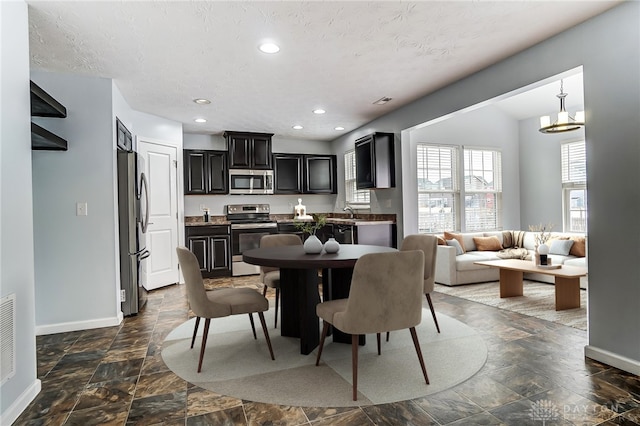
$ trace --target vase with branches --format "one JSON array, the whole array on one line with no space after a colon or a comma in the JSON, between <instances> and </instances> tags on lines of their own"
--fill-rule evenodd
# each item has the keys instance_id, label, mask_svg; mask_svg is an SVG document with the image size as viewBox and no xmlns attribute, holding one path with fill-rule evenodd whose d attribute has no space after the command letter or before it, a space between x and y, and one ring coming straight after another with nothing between
<instances>
[{"instance_id":1,"label":"vase with branches","mask_svg":"<svg viewBox=\"0 0 640 426\"><path fill-rule=\"evenodd\" d=\"M294 225L296 229L300 230L309 235L316 235L317 230L321 228L326 225L326 216L324 215L314 213L312 216L312 220L304 221L294 220Z\"/></svg>"},{"instance_id":2,"label":"vase with branches","mask_svg":"<svg viewBox=\"0 0 640 426\"><path fill-rule=\"evenodd\" d=\"M536 248L541 245L546 243L551 237L551 231L554 225L550 223L546 224L541 223L537 225L530 225L529 230L536 233L534 236L535 244Z\"/></svg>"},{"instance_id":3,"label":"vase with branches","mask_svg":"<svg viewBox=\"0 0 640 426\"><path fill-rule=\"evenodd\" d=\"M326 223L326 216L317 214L312 214L312 221L294 221L295 227L300 230L309 235L303 244L305 253L310 254L317 254L322 252L323 244L316 235L317 230L324 226Z\"/></svg>"}]
</instances>

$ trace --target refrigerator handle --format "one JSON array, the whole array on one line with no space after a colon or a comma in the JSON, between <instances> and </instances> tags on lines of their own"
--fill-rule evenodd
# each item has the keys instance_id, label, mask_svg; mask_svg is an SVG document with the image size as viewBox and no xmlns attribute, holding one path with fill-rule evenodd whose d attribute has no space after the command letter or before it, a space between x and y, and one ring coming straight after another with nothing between
<instances>
[{"instance_id":1,"label":"refrigerator handle","mask_svg":"<svg viewBox=\"0 0 640 426\"><path fill-rule=\"evenodd\" d=\"M141 227L142 233L146 233L148 227L149 221L149 202L148 185L145 173L141 173L141 192L138 198L142 198L142 192L144 192L145 200L145 211L141 220Z\"/></svg>"}]
</instances>

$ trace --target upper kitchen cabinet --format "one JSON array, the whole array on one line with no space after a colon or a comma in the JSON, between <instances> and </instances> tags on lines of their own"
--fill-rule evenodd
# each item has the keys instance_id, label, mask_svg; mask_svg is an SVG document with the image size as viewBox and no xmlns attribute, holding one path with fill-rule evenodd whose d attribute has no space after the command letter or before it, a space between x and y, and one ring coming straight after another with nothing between
<instances>
[{"instance_id":1,"label":"upper kitchen cabinet","mask_svg":"<svg viewBox=\"0 0 640 426\"><path fill-rule=\"evenodd\" d=\"M272 169L272 138L273 134L262 133L225 131L224 136L227 142L229 157L229 168L250 169Z\"/></svg>"},{"instance_id":2,"label":"upper kitchen cabinet","mask_svg":"<svg viewBox=\"0 0 640 426\"><path fill-rule=\"evenodd\" d=\"M337 186L336 155L290 154L279 153L273 155L274 167L275 193L282 194L337 194Z\"/></svg>"},{"instance_id":3,"label":"upper kitchen cabinet","mask_svg":"<svg viewBox=\"0 0 640 426\"><path fill-rule=\"evenodd\" d=\"M373 189L390 188L395 187L395 168L394 137L394 133L383 133L377 132L358 139L355 143L356 175L356 183L357 189Z\"/></svg>"},{"instance_id":4,"label":"upper kitchen cabinet","mask_svg":"<svg viewBox=\"0 0 640 426\"><path fill-rule=\"evenodd\" d=\"M184 170L185 194L228 194L228 184L227 153L224 151L200 150L184 150Z\"/></svg>"},{"instance_id":5,"label":"upper kitchen cabinet","mask_svg":"<svg viewBox=\"0 0 640 426\"><path fill-rule=\"evenodd\" d=\"M337 194L337 186L336 155L303 155L304 168L303 193L328 194Z\"/></svg>"},{"instance_id":6,"label":"upper kitchen cabinet","mask_svg":"<svg viewBox=\"0 0 640 426\"><path fill-rule=\"evenodd\" d=\"M297 194L302 193L303 161L303 155L299 154L273 154L274 178L275 184L274 189L274 193L279 194Z\"/></svg>"}]
</instances>

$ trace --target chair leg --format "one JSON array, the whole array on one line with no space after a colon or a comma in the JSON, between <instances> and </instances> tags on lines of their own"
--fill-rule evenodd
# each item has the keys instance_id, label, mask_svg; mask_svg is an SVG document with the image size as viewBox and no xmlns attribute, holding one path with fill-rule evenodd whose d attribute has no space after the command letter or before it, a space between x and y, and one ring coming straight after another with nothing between
<instances>
[{"instance_id":1,"label":"chair leg","mask_svg":"<svg viewBox=\"0 0 640 426\"><path fill-rule=\"evenodd\" d=\"M277 328L279 304L280 296L280 289L278 288L276 288L275 293L276 291L275 300L275 315L274 328Z\"/></svg>"},{"instance_id":2,"label":"chair leg","mask_svg":"<svg viewBox=\"0 0 640 426\"><path fill-rule=\"evenodd\" d=\"M268 289L266 285L263 285L263 296L266 296L267 290Z\"/></svg>"},{"instance_id":3,"label":"chair leg","mask_svg":"<svg viewBox=\"0 0 640 426\"><path fill-rule=\"evenodd\" d=\"M321 356L325 340L329 327L330 324L326 321L323 321L323 328L319 345L317 358L316 362L316 366L318 366L320 361Z\"/></svg>"},{"instance_id":4,"label":"chair leg","mask_svg":"<svg viewBox=\"0 0 640 426\"><path fill-rule=\"evenodd\" d=\"M418 357L426 384L429 384L429 381L426 369L421 351L415 327L411 327L410 330L413 341Z\"/></svg>"},{"instance_id":5,"label":"chair leg","mask_svg":"<svg viewBox=\"0 0 640 426\"><path fill-rule=\"evenodd\" d=\"M254 322L252 315L252 313L248 313L251 325L252 330L253 332L254 340L257 340L257 337Z\"/></svg>"},{"instance_id":6,"label":"chair leg","mask_svg":"<svg viewBox=\"0 0 640 426\"><path fill-rule=\"evenodd\" d=\"M191 349L193 348L197 332L199 326L200 318L201 317L196 317L196 320L193 335L191 345Z\"/></svg>"},{"instance_id":7,"label":"chair leg","mask_svg":"<svg viewBox=\"0 0 640 426\"><path fill-rule=\"evenodd\" d=\"M436 315L432 302L431 298L429 293L426 293L425 295L429 305L438 333L440 333L440 330L439 325L437 320Z\"/></svg>"},{"instance_id":8,"label":"chair leg","mask_svg":"<svg viewBox=\"0 0 640 426\"><path fill-rule=\"evenodd\" d=\"M205 351L208 334L211 319L206 317L204 327L204 332L202 340L202 345L201 347L197 372L200 373L202 365L204 353Z\"/></svg>"},{"instance_id":9,"label":"chair leg","mask_svg":"<svg viewBox=\"0 0 640 426\"><path fill-rule=\"evenodd\" d=\"M358 358L358 352L359 336L354 334L352 337L352 369L353 391L353 401L357 401L357 392Z\"/></svg>"},{"instance_id":10,"label":"chair leg","mask_svg":"<svg viewBox=\"0 0 640 426\"><path fill-rule=\"evenodd\" d=\"M378 355L381 355L381 334L379 333L376 334L377 340L377 345Z\"/></svg>"},{"instance_id":11,"label":"chair leg","mask_svg":"<svg viewBox=\"0 0 640 426\"><path fill-rule=\"evenodd\" d=\"M388 342L389 340L390 332L386 332L386 341Z\"/></svg>"},{"instance_id":12,"label":"chair leg","mask_svg":"<svg viewBox=\"0 0 640 426\"><path fill-rule=\"evenodd\" d=\"M272 360L276 360L275 359L271 343L266 324L263 312L259 312L258 314L261 322L262 327L269 350L271 357Z\"/></svg>"}]
</instances>

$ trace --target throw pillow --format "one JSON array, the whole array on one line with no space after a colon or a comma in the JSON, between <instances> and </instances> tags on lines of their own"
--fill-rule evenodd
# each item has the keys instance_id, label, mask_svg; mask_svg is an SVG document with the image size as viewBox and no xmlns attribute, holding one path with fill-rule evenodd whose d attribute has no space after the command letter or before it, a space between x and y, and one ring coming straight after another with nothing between
<instances>
[{"instance_id":1,"label":"throw pillow","mask_svg":"<svg viewBox=\"0 0 640 426\"><path fill-rule=\"evenodd\" d=\"M440 245L447 245L445 239L443 237L437 236L437 244Z\"/></svg>"},{"instance_id":2,"label":"throw pillow","mask_svg":"<svg viewBox=\"0 0 640 426\"><path fill-rule=\"evenodd\" d=\"M569 255L570 250L572 245L574 244L574 240L552 240L549 250L549 254L561 255L565 255L565 256Z\"/></svg>"},{"instance_id":3,"label":"throw pillow","mask_svg":"<svg viewBox=\"0 0 640 426\"><path fill-rule=\"evenodd\" d=\"M572 238L570 239L574 241L574 243L571 247L569 254L578 257L585 257L586 255L586 239L583 237L570 237Z\"/></svg>"},{"instance_id":4,"label":"throw pillow","mask_svg":"<svg viewBox=\"0 0 640 426\"><path fill-rule=\"evenodd\" d=\"M504 248L508 248L513 247L513 233L510 231L504 231L502 232L503 238L503 246Z\"/></svg>"},{"instance_id":5,"label":"throw pillow","mask_svg":"<svg viewBox=\"0 0 640 426\"><path fill-rule=\"evenodd\" d=\"M499 240L496 236L490 236L488 237L472 237L478 251L498 251L504 249Z\"/></svg>"},{"instance_id":6,"label":"throw pillow","mask_svg":"<svg viewBox=\"0 0 640 426\"><path fill-rule=\"evenodd\" d=\"M455 239L450 239L452 240L446 240L447 245L450 246L455 247L456 249L456 256L461 255L464 253L464 252L459 242Z\"/></svg>"},{"instance_id":7,"label":"throw pillow","mask_svg":"<svg viewBox=\"0 0 640 426\"><path fill-rule=\"evenodd\" d=\"M461 248L463 253L466 251L464 244L462 235L460 234L450 233L445 231L444 233L444 237L446 241L453 239L457 240Z\"/></svg>"}]
</instances>

